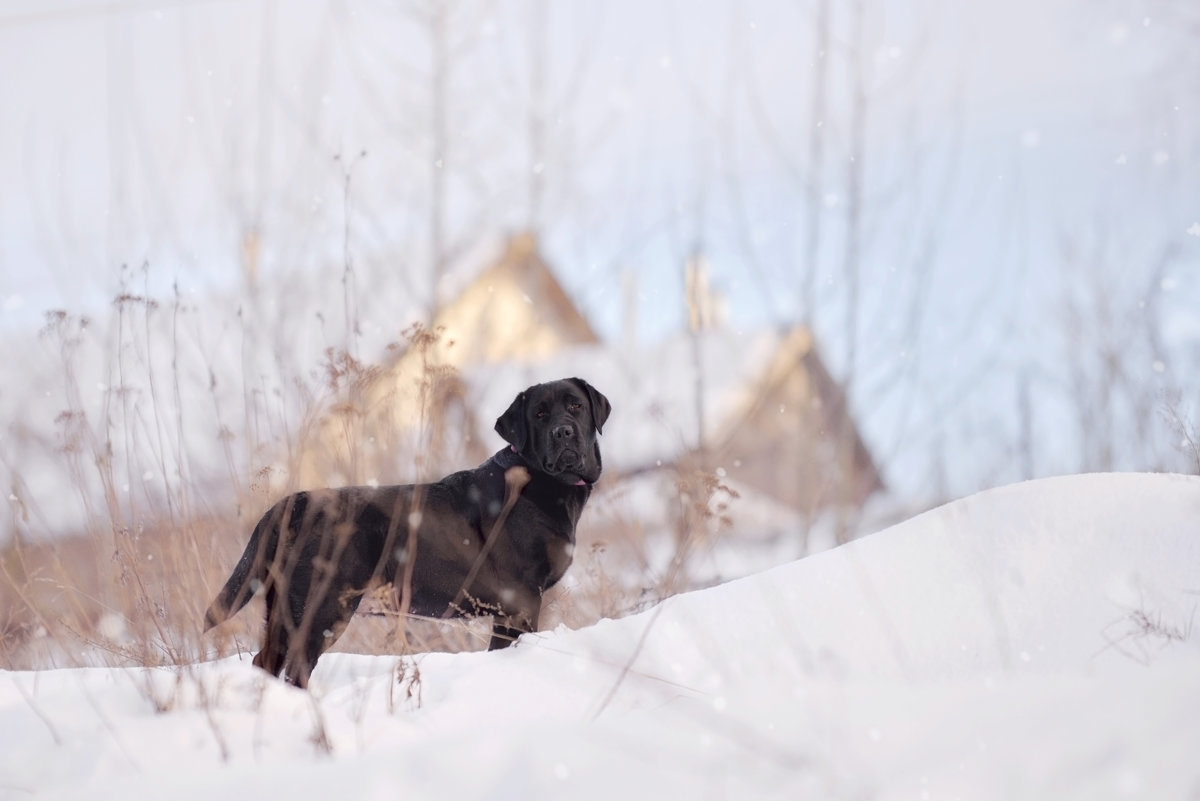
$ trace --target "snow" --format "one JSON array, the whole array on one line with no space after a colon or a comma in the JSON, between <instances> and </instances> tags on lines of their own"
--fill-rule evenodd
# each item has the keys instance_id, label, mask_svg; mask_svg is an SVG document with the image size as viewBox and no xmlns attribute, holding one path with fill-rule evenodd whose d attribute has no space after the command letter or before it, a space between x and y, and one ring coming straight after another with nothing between
<instances>
[{"instance_id":1,"label":"snow","mask_svg":"<svg viewBox=\"0 0 1200 801\"><path fill-rule=\"evenodd\" d=\"M466 799L737 798L1020 799L1195 798L1200 787L1200 637L1192 626L1200 596L1200 477L1129 474L1073 476L1019 484L973 495L841 547L716 587L674 597L643 613L581 629L537 633L504 652L396 656L326 655L315 673L311 695L266 678L244 656L166 669L83 669L0 674L0 798L156 798L209 800L222 797Z\"/></svg>"}]
</instances>

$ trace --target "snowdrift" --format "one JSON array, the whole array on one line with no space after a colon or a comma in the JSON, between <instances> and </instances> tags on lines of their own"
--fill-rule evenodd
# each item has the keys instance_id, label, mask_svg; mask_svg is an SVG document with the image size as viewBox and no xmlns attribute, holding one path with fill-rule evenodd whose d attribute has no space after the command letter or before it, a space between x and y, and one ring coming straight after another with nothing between
<instances>
[{"instance_id":1,"label":"snowdrift","mask_svg":"<svg viewBox=\"0 0 1200 801\"><path fill-rule=\"evenodd\" d=\"M1002 799L1195 798L1200 790L1200 637L1192 628L1200 598L1200 477L1097 474L1036 481L974 495L838 549L701 592L676 597L642 614L580 630L539 633L505 652L395 658L328 654L316 670L312 696L267 679L240 659L161 670L95 669L0 674L0 798L278 798L533 799L692 796L708 798L935 798Z\"/></svg>"}]
</instances>

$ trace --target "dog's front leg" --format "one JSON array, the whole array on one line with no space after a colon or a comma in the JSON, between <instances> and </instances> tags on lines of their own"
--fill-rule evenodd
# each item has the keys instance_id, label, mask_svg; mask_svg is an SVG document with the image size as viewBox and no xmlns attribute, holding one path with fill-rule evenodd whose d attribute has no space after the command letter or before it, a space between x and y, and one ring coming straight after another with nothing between
<instances>
[{"instance_id":1,"label":"dog's front leg","mask_svg":"<svg viewBox=\"0 0 1200 801\"><path fill-rule=\"evenodd\" d=\"M487 650L492 651L507 647L516 641L521 634L528 633L536 630L539 616L540 604L533 611L511 615L496 615L493 619L492 635Z\"/></svg>"}]
</instances>

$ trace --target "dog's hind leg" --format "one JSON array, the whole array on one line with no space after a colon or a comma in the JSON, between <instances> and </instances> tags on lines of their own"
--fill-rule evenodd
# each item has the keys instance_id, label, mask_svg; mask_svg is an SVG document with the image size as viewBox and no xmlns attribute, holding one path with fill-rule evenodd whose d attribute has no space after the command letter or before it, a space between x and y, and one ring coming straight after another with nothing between
<instances>
[{"instance_id":1,"label":"dog's hind leg","mask_svg":"<svg viewBox=\"0 0 1200 801\"><path fill-rule=\"evenodd\" d=\"M280 611L277 607L278 599L274 585L269 585L265 594L265 603L266 609L264 630L261 649L254 657L253 664L274 676L278 676L283 669L289 638L287 628L280 619Z\"/></svg>"},{"instance_id":2,"label":"dog's hind leg","mask_svg":"<svg viewBox=\"0 0 1200 801\"><path fill-rule=\"evenodd\" d=\"M252 661L255 666L267 672L273 676L278 676L283 669L284 660L283 657L283 652L277 650L272 642L268 640L264 643L262 648L255 656Z\"/></svg>"},{"instance_id":3,"label":"dog's hind leg","mask_svg":"<svg viewBox=\"0 0 1200 801\"><path fill-rule=\"evenodd\" d=\"M347 585L331 587L323 598L313 600L305 611L304 619L292 642L292 651L288 656L284 677L290 682L305 688L320 656L331 648L345 630L361 601L364 593Z\"/></svg>"}]
</instances>

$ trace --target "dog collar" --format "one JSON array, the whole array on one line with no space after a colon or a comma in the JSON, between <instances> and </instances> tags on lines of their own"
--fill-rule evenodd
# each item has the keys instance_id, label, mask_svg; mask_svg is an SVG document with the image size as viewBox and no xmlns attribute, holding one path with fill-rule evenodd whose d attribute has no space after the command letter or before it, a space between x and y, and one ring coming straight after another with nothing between
<instances>
[{"instance_id":1,"label":"dog collar","mask_svg":"<svg viewBox=\"0 0 1200 801\"><path fill-rule=\"evenodd\" d=\"M520 466L529 467L527 461L520 454L514 446L510 445L508 449L502 450L495 455L493 459L498 466L506 470L515 466ZM588 482L582 478L571 486L590 489L594 488L594 482Z\"/></svg>"}]
</instances>

